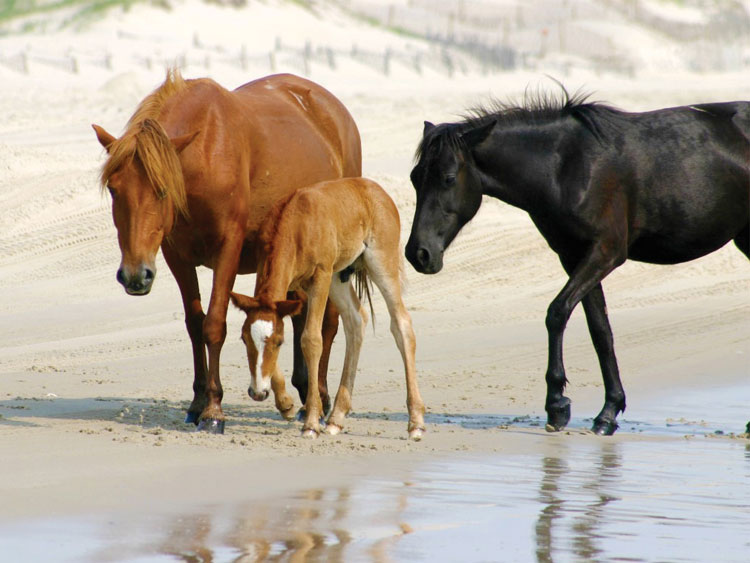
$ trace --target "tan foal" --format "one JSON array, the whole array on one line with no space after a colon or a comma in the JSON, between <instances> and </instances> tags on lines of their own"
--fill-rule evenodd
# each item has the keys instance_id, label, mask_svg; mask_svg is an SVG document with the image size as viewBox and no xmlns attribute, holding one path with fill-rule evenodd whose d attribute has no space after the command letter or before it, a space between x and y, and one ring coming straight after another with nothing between
<instances>
[{"instance_id":1,"label":"tan foal","mask_svg":"<svg viewBox=\"0 0 750 563\"><path fill-rule=\"evenodd\" d=\"M371 279L383 295L391 320L391 329L404 363L407 387L408 429L410 438L419 439L424 431L424 407L417 385L415 362L415 339L410 316L402 301L402 262L399 242L400 220L396 206L386 192L375 182L361 178L346 178L320 183L298 190L270 214L261 234L255 298L233 293L231 297L234 304L248 314L241 333L246 346L251 374L251 390L258 396L274 391L277 405L288 405L283 379L277 367L278 352L283 340L283 317L301 312L303 301L285 299L288 292L300 289L307 294L307 315L301 342L310 382L305 404L306 414L302 436L316 438L320 431L319 419L322 409L317 383L319 361L322 349L321 330L326 301L330 297L340 313L346 336L346 350L342 375L334 406L326 426L326 433L337 434L343 427L345 418L351 408L351 397L367 316L349 278L353 272L366 287L367 278Z\"/></svg>"}]
</instances>

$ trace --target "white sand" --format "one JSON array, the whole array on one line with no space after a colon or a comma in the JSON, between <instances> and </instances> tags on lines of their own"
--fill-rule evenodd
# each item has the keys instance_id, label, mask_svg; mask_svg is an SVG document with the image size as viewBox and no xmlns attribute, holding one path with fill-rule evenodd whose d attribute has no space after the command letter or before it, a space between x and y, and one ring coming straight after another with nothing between
<instances>
[{"instance_id":1,"label":"white sand","mask_svg":"<svg viewBox=\"0 0 750 563\"><path fill-rule=\"evenodd\" d=\"M380 460L463 451L500 452L535 446L547 439L542 430L530 430L533 440L497 427L472 429L443 423L446 415L544 415L545 310L566 279L556 259L524 213L489 199L446 254L446 269L435 277L420 276L408 267L409 289L406 300L415 322L421 390L428 409L428 436L419 443L407 441L403 375L381 298L376 298L376 334L368 329L354 395L354 413L344 434L310 443L298 438L299 424L282 422L270 401L259 404L247 398L248 370L239 337L242 314L230 310L228 338L221 358L227 420L225 436L198 435L181 422L191 397L192 366L177 287L160 256L154 290L145 298L128 297L114 279L120 256L107 200L98 192L97 175L104 157L89 124L98 123L118 135L139 100L163 79L162 60L188 53L185 77L209 75L230 88L269 72L261 58L245 69L220 59L246 46L248 54L272 51L276 37L301 48L307 39L347 49L356 41L372 50L429 48L418 42L324 12L320 18L294 6L256 3L242 13L190 1L171 14L140 6L74 33L70 30L0 37L0 53L6 62L24 51L30 53L28 75L0 64L0 416L0 493L6 515L58 512L147 501L153 495L176 498L200 488L195 475L226 475L259 467L265 460L315 462L321 476L339 461L357 470ZM750 376L750 263L731 245L708 257L682 266L664 267L627 263L604 282L621 371L631 403L657 387L717 385ZM405 238L414 212L414 195L408 177L424 120L446 121L490 96L519 96L527 85L553 88L545 69L484 76L478 73L450 78L431 68L421 76L397 63L390 77L341 55L334 70L313 61L310 76L338 95L354 115L363 136L364 174L382 183L400 207ZM633 78L575 70L562 78L572 92L579 87L595 92L594 97L632 111L699 102L750 98L750 72L690 75L675 64L673 73L644 72ZM568 325L565 353L574 417L595 416L603 399L601 377L580 309ZM76 55L80 71L76 74L42 61L42 55ZM343 336L335 345L330 380L334 390L343 356ZM294 483L291 470L276 472L276 486ZM277 69L300 72L296 61L279 59ZM210 271L200 271L204 298L210 293ZM254 277L239 278L236 288L250 293ZM282 351L285 370L291 367L291 346ZM560 436L553 439L595 440L593 436ZM211 49L194 48L195 33ZM112 53L111 69L102 65L104 52ZM152 70L141 62L145 56L155 57ZM205 55L215 56L207 69Z\"/></svg>"}]
</instances>

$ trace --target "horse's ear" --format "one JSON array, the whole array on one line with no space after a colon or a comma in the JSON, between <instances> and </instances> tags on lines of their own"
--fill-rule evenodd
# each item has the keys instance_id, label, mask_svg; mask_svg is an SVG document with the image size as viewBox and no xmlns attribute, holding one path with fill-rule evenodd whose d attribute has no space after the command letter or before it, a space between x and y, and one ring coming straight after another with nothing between
<instances>
[{"instance_id":1,"label":"horse's ear","mask_svg":"<svg viewBox=\"0 0 750 563\"><path fill-rule=\"evenodd\" d=\"M260 307L260 303L256 298L233 292L230 293L230 298L232 302L237 308L242 310L248 313L251 311Z\"/></svg>"},{"instance_id":2,"label":"horse's ear","mask_svg":"<svg viewBox=\"0 0 750 563\"><path fill-rule=\"evenodd\" d=\"M180 153L193 141L200 131L199 130L194 132L170 139L178 154Z\"/></svg>"},{"instance_id":3,"label":"horse's ear","mask_svg":"<svg viewBox=\"0 0 750 563\"><path fill-rule=\"evenodd\" d=\"M468 131L461 136L462 139L468 147L472 148L483 142L489 135L497 123L493 120L483 125Z\"/></svg>"},{"instance_id":4,"label":"horse's ear","mask_svg":"<svg viewBox=\"0 0 750 563\"><path fill-rule=\"evenodd\" d=\"M96 134L98 140L107 152L109 152L109 147L117 139L101 127L95 124L92 124L92 128L93 128Z\"/></svg>"},{"instance_id":5,"label":"horse's ear","mask_svg":"<svg viewBox=\"0 0 750 563\"><path fill-rule=\"evenodd\" d=\"M434 128L436 128L434 124L428 121L424 121L423 137L424 136L426 136L428 132Z\"/></svg>"},{"instance_id":6,"label":"horse's ear","mask_svg":"<svg viewBox=\"0 0 750 563\"><path fill-rule=\"evenodd\" d=\"M294 316L298 314L302 311L303 305L302 300L298 299L291 300L285 300L276 302L276 311L279 316L284 317L288 315L290 316Z\"/></svg>"}]
</instances>

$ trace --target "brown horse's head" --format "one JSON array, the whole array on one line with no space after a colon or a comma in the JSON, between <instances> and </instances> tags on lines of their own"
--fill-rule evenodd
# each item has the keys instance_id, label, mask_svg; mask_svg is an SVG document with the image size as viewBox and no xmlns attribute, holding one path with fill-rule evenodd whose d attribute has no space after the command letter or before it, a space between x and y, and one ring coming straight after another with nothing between
<instances>
[{"instance_id":1,"label":"brown horse's head","mask_svg":"<svg viewBox=\"0 0 750 563\"><path fill-rule=\"evenodd\" d=\"M97 138L109 155L100 175L101 186L109 191L112 197L113 217L123 258L116 278L130 295L144 295L149 292L155 275L155 256L162 242L169 234L179 215L187 216L187 202L184 179L179 155L197 135L198 131L170 139L157 119L168 100L188 87L177 70L168 70L166 81L142 101L129 121L125 132L119 140L97 125L93 125Z\"/></svg>"},{"instance_id":2,"label":"brown horse's head","mask_svg":"<svg viewBox=\"0 0 750 563\"><path fill-rule=\"evenodd\" d=\"M257 401L265 400L269 395L271 388L271 380L277 370L277 361L280 347L283 342L284 331L283 318L288 315L297 315L302 309L303 304L301 300L288 300L269 303L262 302L255 298L235 293L231 293L230 297L235 306L244 311L247 315L242 330L242 339L246 346L248 359L251 375L251 383L248 390L250 397Z\"/></svg>"}]
</instances>

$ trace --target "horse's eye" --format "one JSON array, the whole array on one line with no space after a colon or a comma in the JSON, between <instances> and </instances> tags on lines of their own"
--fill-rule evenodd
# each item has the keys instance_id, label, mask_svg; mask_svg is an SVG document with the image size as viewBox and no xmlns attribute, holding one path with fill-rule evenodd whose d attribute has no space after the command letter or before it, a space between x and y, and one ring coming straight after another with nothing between
<instances>
[{"instance_id":1,"label":"horse's eye","mask_svg":"<svg viewBox=\"0 0 750 563\"><path fill-rule=\"evenodd\" d=\"M445 178L445 185L449 187L454 186L456 182L456 176L454 175L447 175Z\"/></svg>"}]
</instances>

